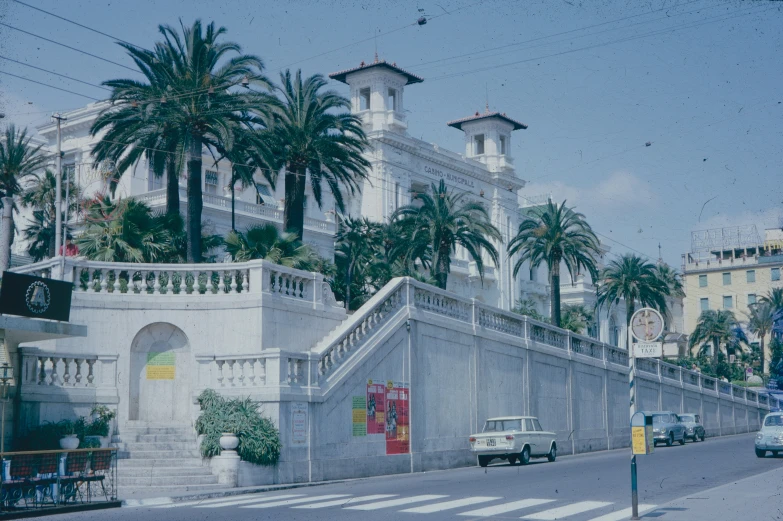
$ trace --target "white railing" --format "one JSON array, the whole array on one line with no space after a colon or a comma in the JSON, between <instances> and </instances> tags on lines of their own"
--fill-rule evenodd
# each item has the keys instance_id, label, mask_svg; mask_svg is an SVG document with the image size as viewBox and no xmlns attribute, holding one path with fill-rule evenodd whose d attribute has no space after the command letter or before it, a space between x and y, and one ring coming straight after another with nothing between
<instances>
[{"instance_id":1,"label":"white railing","mask_svg":"<svg viewBox=\"0 0 783 521\"><path fill-rule=\"evenodd\" d=\"M279 224L283 224L284 210L274 206L257 204L235 199L234 206L236 213L262 217ZM230 211L231 205L231 198L213 194L203 193L202 197L204 206ZM159 189L134 196L136 200L145 202L153 207L165 204L166 200L166 189ZM309 217L305 217L304 222L305 228L332 233L336 231L336 222ZM184 189L180 187L180 201L187 202L187 195Z\"/></svg>"},{"instance_id":2,"label":"white railing","mask_svg":"<svg viewBox=\"0 0 783 521\"><path fill-rule=\"evenodd\" d=\"M198 376L198 384L200 388L222 389L227 388L248 388L265 386L267 382L266 373L266 357L242 355L222 355L220 356L196 356Z\"/></svg>"},{"instance_id":3,"label":"white railing","mask_svg":"<svg viewBox=\"0 0 783 521\"><path fill-rule=\"evenodd\" d=\"M250 261L242 263L182 264L118 263L91 261L80 258L67 257L54 259L13 269L19 273L27 273L59 279L62 270L62 279L74 283L74 291L78 293L122 296L123 298L145 295L159 295L174 298L180 297L227 296L242 294L272 294L329 308L341 308L322 274L293 269L261 260Z\"/></svg>"},{"instance_id":4,"label":"white railing","mask_svg":"<svg viewBox=\"0 0 783 521\"><path fill-rule=\"evenodd\" d=\"M44 352L34 348L23 348L22 358L21 381L23 387L36 386L42 387L87 388L116 387L117 355L99 355L52 353Z\"/></svg>"}]
</instances>

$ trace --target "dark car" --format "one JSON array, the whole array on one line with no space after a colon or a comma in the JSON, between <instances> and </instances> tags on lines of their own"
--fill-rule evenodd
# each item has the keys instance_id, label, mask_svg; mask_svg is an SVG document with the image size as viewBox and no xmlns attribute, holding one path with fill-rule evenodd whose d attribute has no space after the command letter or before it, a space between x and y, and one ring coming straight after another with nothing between
<instances>
[{"instance_id":1,"label":"dark car","mask_svg":"<svg viewBox=\"0 0 783 521\"><path fill-rule=\"evenodd\" d=\"M686 439L686 428L679 420L676 413L669 411L651 411L643 414L652 416L653 422L654 444L663 443L670 447L676 441L684 446Z\"/></svg>"},{"instance_id":2,"label":"dark car","mask_svg":"<svg viewBox=\"0 0 783 521\"><path fill-rule=\"evenodd\" d=\"M695 442L699 440L704 441L705 439L705 430L702 424L701 425L700 415L696 414L678 414L679 422L685 426L685 437L690 439Z\"/></svg>"}]
</instances>

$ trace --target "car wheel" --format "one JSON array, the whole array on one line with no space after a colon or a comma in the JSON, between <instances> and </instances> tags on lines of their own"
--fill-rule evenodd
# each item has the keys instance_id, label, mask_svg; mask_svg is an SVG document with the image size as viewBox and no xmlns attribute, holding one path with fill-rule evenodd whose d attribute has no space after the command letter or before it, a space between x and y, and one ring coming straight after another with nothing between
<instances>
[{"instance_id":1,"label":"car wheel","mask_svg":"<svg viewBox=\"0 0 783 521\"><path fill-rule=\"evenodd\" d=\"M529 463L530 459L530 448L527 446L525 446L520 454L519 458L522 465L526 465Z\"/></svg>"},{"instance_id":2,"label":"car wheel","mask_svg":"<svg viewBox=\"0 0 783 521\"><path fill-rule=\"evenodd\" d=\"M490 457L486 456L478 456L478 463L480 467L487 467L490 461Z\"/></svg>"},{"instance_id":3,"label":"car wheel","mask_svg":"<svg viewBox=\"0 0 783 521\"><path fill-rule=\"evenodd\" d=\"M557 451L556 446L557 445L553 444L547 456L548 461L551 462L555 462L557 455Z\"/></svg>"},{"instance_id":4,"label":"car wheel","mask_svg":"<svg viewBox=\"0 0 783 521\"><path fill-rule=\"evenodd\" d=\"M772 451L772 455L773 457L777 457L778 455L778 451Z\"/></svg>"},{"instance_id":5,"label":"car wheel","mask_svg":"<svg viewBox=\"0 0 783 521\"><path fill-rule=\"evenodd\" d=\"M513 466L514 465L515 465L517 461L517 457L515 456L509 456L508 459L509 464Z\"/></svg>"},{"instance_id":6,"label":"car wheel","mask_svg":"<svg viewBox=\"0 0 783 521\"><path fill-rule=\"evenodd\" d=\"M673 445L674 441L674 437L673 432L670 432L669 435L668 439L666 441L666 445L667 447L671 447Z\"/></svg>"},{"instance_id":7,"label":"car wheel","mask_svg":"<svg viewBox=\"0 0 783 521\"><path fill-rule=\"evenodd\" d=\"M766 454L766 452L765 450L755 449L755 453L758 458L764 458Z\"/></svg>"},{"instance_id":8,"label":"car wheel","mask_svg":"<svg viewBox=\"0 0 783 521\"><path fill-rule=\"evenodd\" d=\"M686 438L684 432L680 441L679 440L680 445L685 445L686 441Z\"/></svg>"},{"instance_id":9,"label":"car wheel","mask_svg":"<svg viewBox=\"0 0 783 521\"><path fill-rule=\"evenodd\" d=\"M703 443L705 440L705 435L703 432L700 437L700 439Z\"/></svg>"}]
</instances>

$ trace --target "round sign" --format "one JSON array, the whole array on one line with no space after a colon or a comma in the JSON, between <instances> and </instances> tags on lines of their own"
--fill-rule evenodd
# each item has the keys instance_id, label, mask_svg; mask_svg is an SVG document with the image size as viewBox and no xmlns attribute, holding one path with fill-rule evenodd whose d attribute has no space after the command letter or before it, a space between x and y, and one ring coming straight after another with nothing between
<instances>
[{"instance_id":1,"label":"round sign","mask_svg":"<svg viewBox=\"0 0 783 521\"><path fill-rule=\"evenodd\" d=\"M651 308L642 308L634 313L631 320L631 331L633 336L640 342L650 342L659 338L663 331L664 325L663 319L659 312Z\"/></svg>"}]
</instances>

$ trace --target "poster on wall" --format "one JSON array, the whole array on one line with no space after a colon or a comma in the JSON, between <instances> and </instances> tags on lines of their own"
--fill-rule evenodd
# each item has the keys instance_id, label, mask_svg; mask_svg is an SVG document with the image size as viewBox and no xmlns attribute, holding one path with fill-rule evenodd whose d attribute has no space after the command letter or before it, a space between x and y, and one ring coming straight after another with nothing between
<instances>
[{"instance_id":1,"label":"poster on wall","mask_svg":"<svg viewBox=\"0 0 783 521\"><path fill-rule=\"evenodd\" d=\"M151 352L147 353L146 376L147 380L175 380L176 361L174 352L167 351L165 352Z\"/></svg>"},{"instance_id":2,"label":"poster on wall","mask_svg":"<svg viewBox=\"0 0 783 521\"><path fill-rule=\"evenodd\" d=\"M308 438L308 414L307 403L292 403L291 408L292 444L297 445L306 445Z\"/></svg>"},{"instance_id":3,"label":"poster on wall","mask_svg":"<svg viewBox=\"0 0 783 521\"><path fill-rule=\"evenodd\" d=\"M366 434L384 434L386 426L385 419L385 398L386 388L383 383L375 383L371 380L368 381L366 396Z\"/></svg>"},{"instance_id":4,"label":"poster on wall","mask_svg":"<svg viewBox=\"0 0 783 521\"><path fill-rule=\"evenodd\" d=\"M409 385L404 383L388 381L386 387L385 399L386 413L385 417L386 447L386 455L401 454L406 454L410 452L409 422Z\"/></svg>"},{"instance_id":5,"label":"poster on wall","mask_svg":"<svg viewBox=\"0 0 783 521\"><path fill-rule=\"evenodd\" d=\"M352 396L352 436L366 436L367 432L367 401L366 396Z\"/></svg>"}]
</instances>

